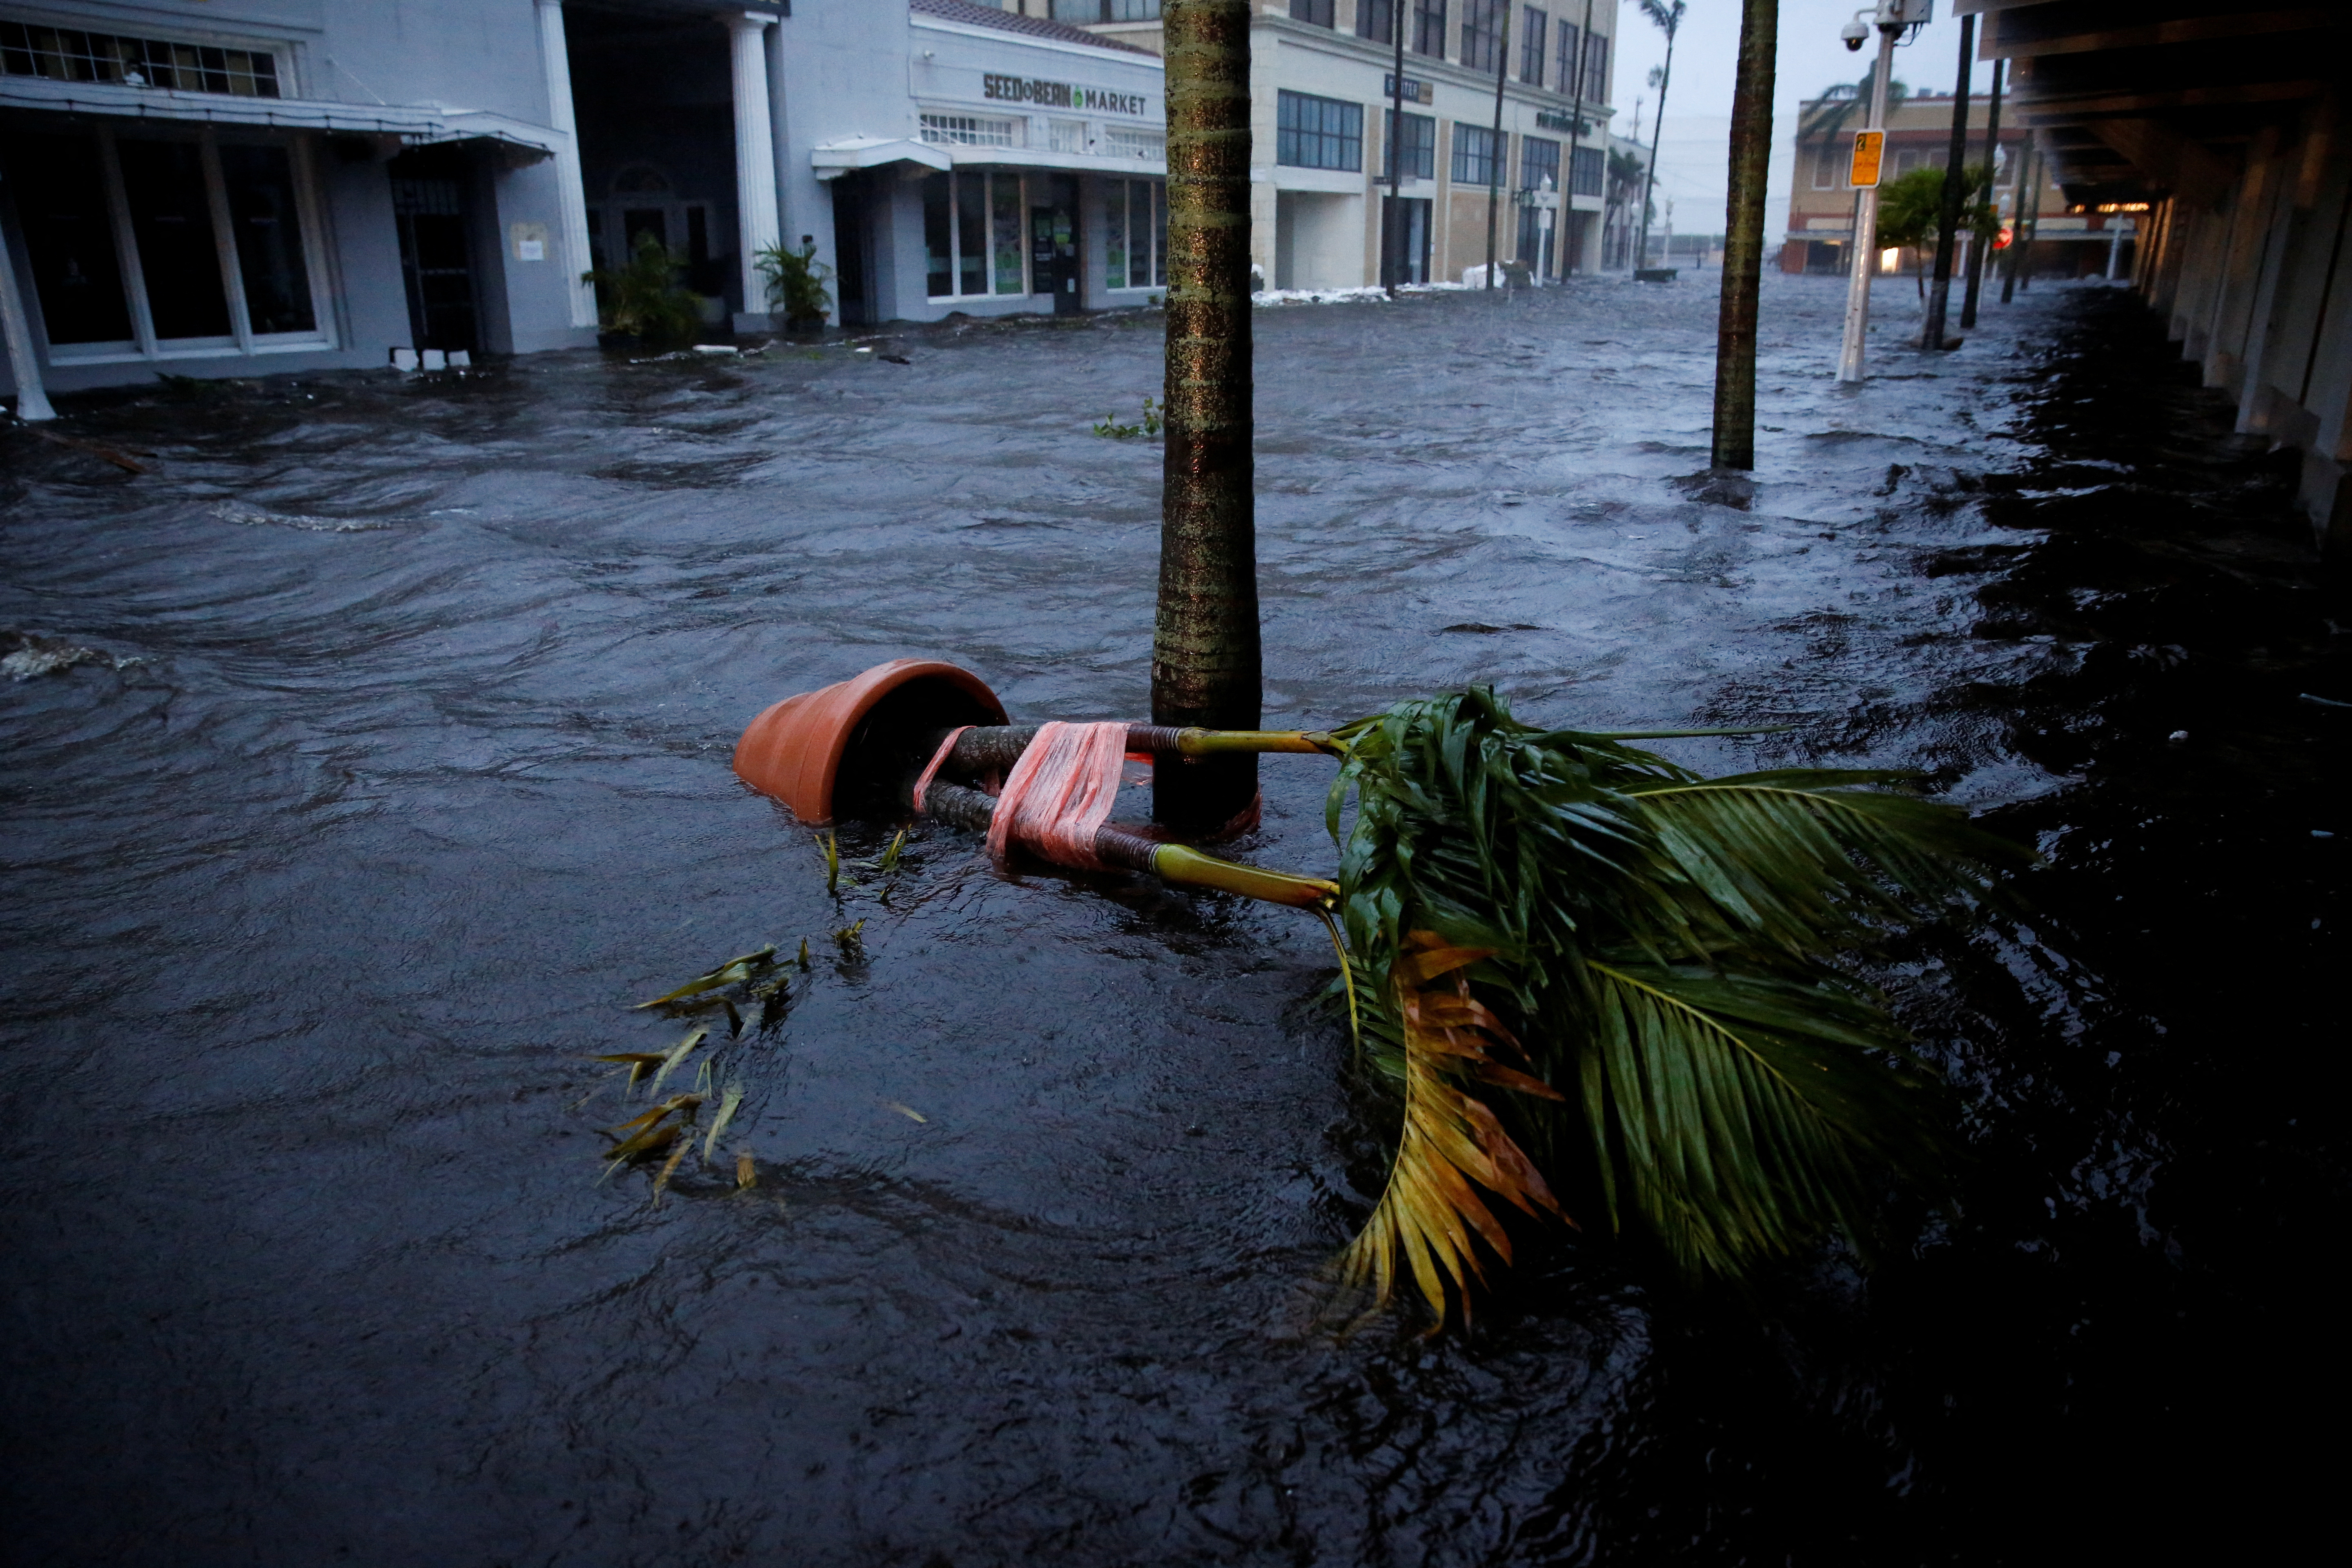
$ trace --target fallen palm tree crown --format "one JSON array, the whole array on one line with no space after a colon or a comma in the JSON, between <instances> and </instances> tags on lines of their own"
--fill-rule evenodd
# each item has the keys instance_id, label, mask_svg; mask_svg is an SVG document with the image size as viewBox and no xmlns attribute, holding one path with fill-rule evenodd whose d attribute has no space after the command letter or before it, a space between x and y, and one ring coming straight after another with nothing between
<instances>
[{"instance_id":1,"label":"fallen palm tree crown","mask_svg":"<svg viewBox=\"0 0 2352 1568\"><path fill-rule=\"evenodd\" d=\"M1836 1232L1864 1241L1882 1197L1899 1184L1933 1189L1946 1155L1946 1113L1936 1083L1850 963L1871 942L1902 924L1982 895L2027 852L1904 790L1906 774L1793 768L1708 779L1629 742L1714 732L1597 733L1527 726L1486 689L1409 702L1331 731L1215 731L1114 724L1014 727L978 678L951 666L903 660L773 706L745 731L736 771L814 824L835 815L924 816L987 832L996 854L1016 845L1063 865L1131 869L1318 912L1343 936L1342 986L1368 1059L1402 1094L1402 1131L1384 1193L1339 1268L1377 1306L1407 1277L1440 1320L1483 1278L1482 1249L1508 1263L1514 1239L1497 1209L1648 1241L1689 1279L1737 1281ZM1327 819L1341 857L1336 881L1243 867L1107 822L1123 754L1146 751L1163 763L1229 750L1321 752L1340 758ZM628 1124L616 1160L649 1153L656 1119ZM746 977L722 969L663 1001Z\"/></svg>"}]
</instances>

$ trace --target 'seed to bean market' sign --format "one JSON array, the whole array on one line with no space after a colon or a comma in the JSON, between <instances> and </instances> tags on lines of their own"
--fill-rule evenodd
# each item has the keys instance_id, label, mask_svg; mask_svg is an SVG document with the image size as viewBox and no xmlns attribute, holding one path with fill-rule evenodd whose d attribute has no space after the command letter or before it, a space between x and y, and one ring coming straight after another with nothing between
<instances>
[{"instance_id":1,"label":"'seed to bean market' sign","mask_svg":"<svg viewBox=\"0 0 2352 1568\"><path fill-rule=\"evenodd\" d=\"M1075 109L1138 116L1146 114L1145 95L1112 92L1060 81L987 74L983 78L983 92L986 99L1034 103L1047 107Z\"/></svg>"}]
</instances>

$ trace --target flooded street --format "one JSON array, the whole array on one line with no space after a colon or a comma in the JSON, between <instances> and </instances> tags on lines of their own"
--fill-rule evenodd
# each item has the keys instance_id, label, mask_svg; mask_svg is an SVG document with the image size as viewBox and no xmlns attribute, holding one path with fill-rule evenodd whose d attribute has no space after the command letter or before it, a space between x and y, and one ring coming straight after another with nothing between
<instances>
[{"instance_id":1,"label":"flooded street","mask_svg":"<svg viewBox=\"0 0 2352 1568\"><path fill-rule=\"evenodd\" d=\"M1259 517L1269 724L1327 725L1445 687L1491 681L1529 719L1584 726L1790 724L1788 733L1662 747L1701 769L1815 761L1910 766L2045 854L2014 917L1913 941L1885 973L1901 1014L1965 1096L1973 1150L1958 1205L1867 1274L1828 1256L1741 1300L1692 1298L1621 1255L1569 1241L1520 1270L1467 1335L1318 1328L1318 1273L1378 1194L1387 1104L1352 1086L1346 1028L1315 1001L1334 961L1312 920L1118 879L999 874L968 833L918 832L899 869L830 895L812 837L729 771L736 735L764 705L905 654L967 664L1023 719L1145 718L1160 504L1157 444L1090 432L1160 392L1159 315L955 324L733 360L540 355L457 378L360 374L67 397L56 432L139 462L0 430L0 630L80 663L2 682L6 1477L15 1561L140 1564L1358 1564L2036 1562L2077 1535L2116 1553L2210 1529L2242 1546L2316 1504L2344 1355L2330 1262L2347 1191L2342 1023L2352 610L2326 597L2284 462L2245 445L2131 295L2042 284L1934 362L1897 350L1910 291L1883 288L1873 383L1833 383L1842 281L1767 276L1753 497L1704 484L1716 321L1713 275L1660 289L1596 279L1527 298L1445 295L1257 311ZM748 1096L713 1167L604 1173L598 1130L629 1115L603 1053L666 1050L678 1030L626 1009L736 952L808 941L813 964L782 1027L730 1047ZM1324 760L1272 757L1253 860L1325 874Z\"/></svg>"}]
</instances>

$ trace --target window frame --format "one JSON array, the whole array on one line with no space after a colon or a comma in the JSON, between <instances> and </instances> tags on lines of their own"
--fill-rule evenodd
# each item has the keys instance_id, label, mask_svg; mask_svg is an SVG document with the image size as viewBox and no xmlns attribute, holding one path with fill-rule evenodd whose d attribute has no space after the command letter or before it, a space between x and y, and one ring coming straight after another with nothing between
<instances>
[{"instance_id":1,"label":"window frame","mask_svg":"<svg viewBox=\"0 0 2352 1568\"><path fill-rule=\"evenodd\" d=\"M1549 174L1555 192L1560 189L1562 165L1561 153L1565 144L1556 138L1523 133L1518 139L1517 173L1514 188L1521 194L1539 189L1530 179L1530 169L1539 167ZM1549 162L1529 156L1536 148L1550 148Z\"/></svg>"},{"instance_id":2,"label":"window frame","mask_svg":"<svg viewBox=\"0 0 2352 1568\"><path fill-rule=\"evenodd\" d=\"M1412 53L1441 60L1446 58L1445 46L1448 18L1448 0L1411 0L1414 26L1411 47Z\"/></svg>"},{"instance_id":3,"label":"window frame","mask_svg":"<svg viewBox=\"0 0 2352 1568\"><path fill-rule=\"evenodd\" d=\"M1363 106L1360 103L1284 89L1277 90L1276 139L1276 166L1353 173L1363 171ZM1352 130L1310 129L1284 122L1292 105L1317 105L1320 110L1336 110L1343 121L1352 115ZM1302 162L1286 155L1305 141L1337 143L1347 162L1338 163Z\"/></svg>"},{"instance_id":4,"label":"window frame","mask_svg":"<svg viewBox=\"0 0 2352 1568\"><path fill-rule=\"evenodd\" d=\"M120 132L102 122L87 130L96 145L102 197L132 337L129 339L60 344L50 342L45 308L40 324L41 349L50 366L173 361L280 353L335 352L341 347L311 135L297 133L280 139L259 130L142 120L129 140L195 145L230 329L226 334L159 338L120 158ZM257 332L253 330L232 213L219 153L225 129L231 145L277 147L286 152L313 325L308 331Z\"/></svg>"},{"instance_id":5,"label":"window frame","mask_svg":"<svg viewBox=\"0 0 2352 1568\"><path fill-rule=\"evenodd\" d=\"M1336 29L1336 0L1290 0L1288 16L1290 19L1308 25Z\"/></svg>"},{"instance_id":6,"label":"window frame","mask_svg":"<svg viewBox=\"0 0 2352 1568\"><path fill-rule=\"evenodd\" d=\"M1580 100L1582 78L1581 28L1580 24L1570 22L1564 16L1557 20L1554 28L1554 68L1556 83L1553 91Z\"/></svg>"},{"instance_id":7,"label":"window frame","mask_svg":"<svg viewBox=\"0 0 2352 1568\"><path fill-rule=\"evenodd\" d=\"M1496 50L1507 47L1504 0L1465 0L1459 31L1459 65L1483 74L1496 70Z\"/></svg>"},{"instance_id":8,"label":"window frame","mask_svg":"<svg viewBox=\"0 0 2352 1568\"><path fill-rule=\"evenodd\" d=\"M1026 238L1029 205L1025 174L1016 170L958 169L938 172L928 177L946 181L947 273L951 288L961 289L964 271L962 204L958 181L980 181L979 216L982 231L981 279L985 286L980 292L929 293L929 243L926 236L926 300L931 304L1028 298L1033 289L1031 249ZM999 288L996 197L996 182L1010 181L1015 188L1021 236L1017 248L1021 268L1021 287L1017 291Z\"/></svg>"},{"instance_id":9,"label":"window frame","mask_svg":"<svg viewBox=\"0 0 2352 1568\"><path fill-rule=\"evenodd\" d=\"M1105 259L1104 286L1107 292L1139 292L1166 289L1166 181L1139 176L1117 176L1108 182L1108 190L1116 191L1122 206L1119 233L1124 248L1122 277L1129 280L1112 284L1107 254ZM1145 282L1133 281L1139 238L1143 242ZM1139 188L1146 194L1146 210L1140 227L1137 223L1135 195ZM1105 214L1106 242L1109 236L1108 210Z\"/></svg>"},{"instance_id":10,"label":"window frame","mask_svg":"<svg viewBox=\"0 0 2352 1568\"><path fill-rule=\"evenodd\" d=\"M1521 9L1519 79L1525 85L1545 88L1548 60L1549 19L1548 12L1539 7L1527 6Z\"/></svg>"},{"instance_id":11,"label":"window frame","mask_svg":"<svg viewBox=\"0 0 2352 1568\"><path fill-rule=\"evenodd\" d=\"M1506 131L1498 136L1491 127L1472 122L1454 121L1450 171L1451 182L1457 186L1501 186L1507 173L1510 132ZM1474 172L1473 163L1480 166Z\"/></svg>"},{"instance_id":12,"label":"window frame","mask_svg":"<svg viewBox=\"0 0 2352 1568\"><path fill-rule=\"evenodd\" d=\"M1427 127L1425 135L1415 130L1416 143L1412 148L1414 165L1427 165L1405 169L1403 178L1434 181L1436 164L1437 117L1406 111L1403 118ZM1381 176L1384 184L1394 168L1397 159L1397 142L1396 110L1384 104L1381 109L1384 137Z\"/></svg>"}]
</instances>

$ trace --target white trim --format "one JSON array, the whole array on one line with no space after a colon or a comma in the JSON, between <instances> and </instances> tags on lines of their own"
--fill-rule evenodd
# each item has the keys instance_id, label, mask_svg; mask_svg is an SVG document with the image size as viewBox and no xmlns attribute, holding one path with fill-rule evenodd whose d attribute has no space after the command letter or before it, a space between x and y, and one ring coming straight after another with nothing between
<instances>
[{"instance_id":1,"label":"white trim","mask_svg":"<svg viewBox=\"0 0 2352 1568\"><path fill-rule=\"evenodd\" d=\"M820 181L834 179L845 173L884 165L899 161L912 162L942 173L954 166L946 148L910 138L851 137L818 145L811 149L811 163Z\"/></svg>"},{"instance_id":2,"label":"white trim","mask_svg":"<svg viewBox=\"0 0 2352 1568\"><path fill-rule=\"evenodd\" d=\"M97 83L60 82L37 78L0 75L0 107L141 119L282 129L394 134L417 144L482 137L505 142L546 156L558 154L562 133L496 113L439 106L361 105L310 100L247 98L216 94L197 94Z\"/></svg>"}]
</instances>

